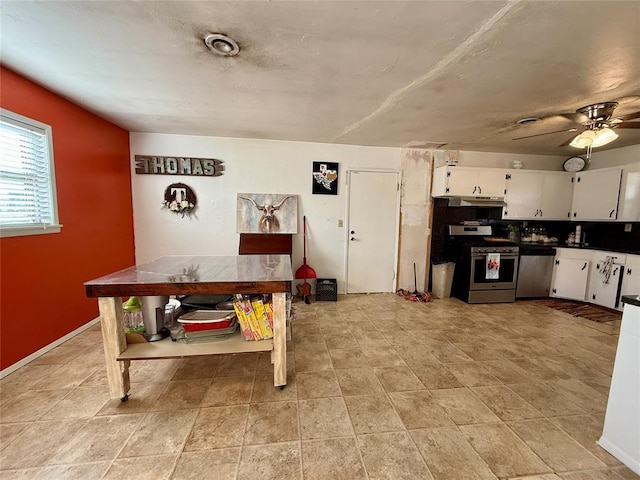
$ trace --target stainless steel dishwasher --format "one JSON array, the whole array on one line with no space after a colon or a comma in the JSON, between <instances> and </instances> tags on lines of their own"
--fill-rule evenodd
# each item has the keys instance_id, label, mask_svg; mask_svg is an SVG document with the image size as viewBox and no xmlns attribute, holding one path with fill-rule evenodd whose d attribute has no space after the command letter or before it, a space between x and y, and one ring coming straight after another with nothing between
<instances>
[{"instance_id":1,"label":"stainless steel dishwasher","mask_svg":"<svg viewBox=\"0 0 640 480\"><path fill-rule=\"evenodd\" d=\"M554 260L556 251L554 247L540 246L520 246L520 252L519 265L516 292L516 298L524 298L547 297L549 296Z\"/></svg>"}]
</instances>

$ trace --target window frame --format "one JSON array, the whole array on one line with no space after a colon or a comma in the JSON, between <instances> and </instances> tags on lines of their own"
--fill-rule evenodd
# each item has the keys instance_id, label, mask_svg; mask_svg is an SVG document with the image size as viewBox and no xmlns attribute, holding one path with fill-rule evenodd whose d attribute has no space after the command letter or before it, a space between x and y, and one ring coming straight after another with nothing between
<instances>
[{"instance_id":1,"label":"window frame","mask_svg":"<svg viewBox=\"0 0 640 480\"><path fill-rule=\"evenodd\" d=\"M52 218L52 222L44 224L29 224L3 225L0 222L0 238L22 236L59 233L63 225L59 223L54 160L52 127L47 124L19 114L4 108L0 108L0 119L6 119L10 122L18 123L44 134L46 145L46 154L49 165L49 183Z\"/></svg>"}]
</instances>

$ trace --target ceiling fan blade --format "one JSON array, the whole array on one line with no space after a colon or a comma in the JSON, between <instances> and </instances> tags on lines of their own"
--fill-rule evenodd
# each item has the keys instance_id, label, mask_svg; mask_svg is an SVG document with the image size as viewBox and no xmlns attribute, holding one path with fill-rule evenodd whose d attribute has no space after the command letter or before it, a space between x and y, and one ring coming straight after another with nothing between
<instances>
[{"instance_id":1,"label":"ceiling fan blade","mask_svg":"<svg viewBox=\"0 0 640 480\"><path fill-rule=\"evenodd\" d=\"M575 132L579 129L577 128L573 128L569 129L566 129L555 131L538 134L520 137L514 138L511 140L518 140L537 137L541 136L554 134L568 132Z\"/></svg>"},{"instance_id":2,"label":"ceiling fan blade","mask_svg":"<svg viewBox=\"0 0 640 480\"><path fill-rule=\"evenodd\" d=\"M579 124L587 123L589 120L588 116L582 113L576 112L574 113L567 113L557 114L556 116L562 117L567 119L576 123L581 123Z\"/></svg>"},{"instance_id":3,"label":"ceiling fan blade","mask_svg":"<svg viewBox=\"0 0 640 480\"><path fill-rule=\"evenodd\" d=\"M624 122L626 123L621 123L613 126L616 129L640 129L640 122Z\"/></svg>"},{"instance_id":4,"label":"ceiling fan blade","mask_svg":"<svg viewBox=\"0 0 640 480\"><path fill-rule=\"evenodd\" d=\"M636 112L625 115L618 116L621 120L626 121L632 120L640 118L640 111L639 111L637 112Z\"/></svg>"},{"instance_id":5,"label":"ceiling fan blade","mask_svg":"<svg viewBox=\"0 0 640 480\"><path fill-rule=\"evenodd\" d=\"M563 147L567 146L572 142L575 137L571 137L571 138L567 140L558 146L559 147Z\"/></svg>"}]
</instances>

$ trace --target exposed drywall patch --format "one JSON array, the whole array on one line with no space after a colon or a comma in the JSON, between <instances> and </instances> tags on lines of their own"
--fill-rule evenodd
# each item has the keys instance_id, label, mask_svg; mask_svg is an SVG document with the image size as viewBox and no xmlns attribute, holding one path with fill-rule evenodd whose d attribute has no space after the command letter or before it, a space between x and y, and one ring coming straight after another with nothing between
<instances>
[{"instance_id":1,"label":"exposed drywall patch","mask_svg":"<svg viewBox=\"0 0 640 480\"><path fill-rule=\"evenodd\" d=\"M460 152L457 150L440 150L434 152L434 160L436 168L446 165L454 165L458 163L460 155Z\"/></svg>"},{"instance_id":2,"label":"exposed drywall patch","mask_svg":"<svg viewBox=\"0 0 640 480\"><path fill-rule=\"evenodd\" d=\"M418 149L403 149L401 155L401 164L403 172L403 178L402 201L403 205L408 205L412 204L425 205L429 203L430 177L432 152L428 150Z\"/></svg>"},{"instance_id":3,"label":"exposed drywall patch","mask_svg":"<svg viewBox=\"0 0 640 480\"><path fill-rule=\"evenodd\" d=\"M401 205L402 219L402 226L415 226L426 225L427 215L427 209L422 205Z\"/></svg>"},{"instance_id":4,"label":"exposed drywall patch","mask_svg":"<svg viewBox=\"0 0 640 480\"><path fill-rule=\"evenodd\" d=\"M417 284L418 291L425 291L425 283L427 264L426 252L423 226L405 226L403 228L402 248L404 253L403 253L398 274L398 288L414 290ZM416 266L415 277L414 276L414 262Z\"/></svg>"},{"instance_id":5,"label":"exposed drywall patch","mask_svg":"<svg viewBox=\"0 0 640 480\"><path fill-rule=\"evenodd\" d=\"M424 287L427 265L427 247L429 231L430 199L431 170L433 151L419 148L403 148L401 152L401 166L403 174L403 184L401 202L401 246L399 255L398 288L414 289L414 263L417 271L417 288L422 291Z\"/></svg>"},{"instance_id":6,"label":"exposed drywall patch","mask_svg":"<svg viewBox=\"0 0 640 480\"><path fill-rule=\"evenodd\" d=\"M403 148L402 153L403 157L406 157L412 160L418 161L422 161L427 162L431 160L432 154L431 150L420 148Z\"/></svg>"}]
</instances>

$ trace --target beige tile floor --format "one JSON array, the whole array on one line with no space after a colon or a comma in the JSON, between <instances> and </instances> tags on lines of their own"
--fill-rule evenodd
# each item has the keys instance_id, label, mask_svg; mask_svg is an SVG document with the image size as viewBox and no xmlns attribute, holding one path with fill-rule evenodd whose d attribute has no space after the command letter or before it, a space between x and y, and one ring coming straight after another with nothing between
<instances>
[{"instance_id":1,"label":"beige tile floor","mask_svg":"<svg viewBox=\"0 0 640 480\"><path fill-rule=\"evenodd\" d=\"M619 324L600 324L569 316L531 302L491 305L469 305L454 299L437 300L429 304L415 304L391 294L340 297L338 302L297 303L292 342L288 345L288 385L283 391L273 387L271 367L267 353L133 362L131 398L125 403L108 399L99 328L93 327L0 381L0 479L319 479L434 479L627 480L640 478L595 444L602 428Z\"/></svg>"}]
</instances>

